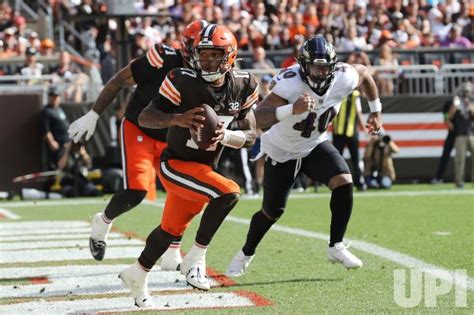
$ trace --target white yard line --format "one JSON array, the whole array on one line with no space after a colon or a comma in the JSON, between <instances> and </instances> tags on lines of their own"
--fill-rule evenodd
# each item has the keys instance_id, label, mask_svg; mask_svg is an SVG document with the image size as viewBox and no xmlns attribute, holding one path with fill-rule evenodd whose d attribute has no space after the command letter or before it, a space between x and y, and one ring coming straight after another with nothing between
<instances>
[{"instance_id":1,"label":"white yard line","mask_svg":"<svg viewBox=\"0 0 474 315\"><path fill-rule=\"evenodd\" d=\"M454 284L455 284L463 288L467 288L472 291L474 291L474 279L469 277L466 283L454 276L455 272L452 270L430 264L416 258L373 244L367 242L349 239L345 238L345 242L350 242L352 247L365 252L396 263L407 268L422 270L431 275L442 279L450 283L453 283L453 278L455 279ZM311 238L325 241L329 241L329 235L321 233L309 231L303 229L287 227L278 224L274 224L271 229L283 233ZM244 219L232 216L228 216L225 220L235 223L250 225L250 219ZM451 276L444 276L448 272Z\"/></svg>"},{"instance_id":2,"label":"white yard line","mask_svg":"<svg viewBox=\"0 0 474 315\"><path fill-rule=\"evenodd\" d=\"M77 248L72 248L68 249L48 249L28 250L27 252L21 251L0 251L0 263L9 263L32 262L61 261L84 260L88 260L92 259L89 249L78 250ZM131 258L137 259L143 249L142 244L141 246L107 248L106 259Z\"/></svg>"},{"instance_id":3,"label":"white yard line","mask_svg":"<svg viewBox=\"0 0 474 315\"><path fill-rule=\"evenodd\" d=\"M14 290L11 284L7 285L0 285L0 296L3 298L24 298L43 297L69 295L76 295L129 293L121 283L117 276L120 271L128 267L128 265L102 265L98 266L90 265L86 266L76 265L71 265L58 270L58 267L22 268L7 268L6 272L16 276L21 275L24 276L19 278L46 278L50 283L28 284L17 285ZM162 271L157 268L149 274L148 281L150 282L148 286L151 292L168 291L188 290L191 288L186 285L185 277L178 272ZM210 278L211 286L219 286L219 283ZM2 276L9 276L5 274Z\"/></svg>"},{"instance_id":4,"label":"white yard line","mask_svg":"<svg viewBox=\"0 0 474 315\"><path fill-rule=\"evenodd\" d=\"M52 301L48 302L43 300L31 302L6 305L0 305L0 314L66 314L87 314L99 312L109 313L112 312L136 312L140 310L133 306L133 299L130 297L118 297L116 298L84 299L71 301ZM164 311L186 309L212 308L213 309L229 307L235 308L237 307L256 306L250 298L234 293L217 292L219 293L185 294L177 294L152 296L156 307L146 311Z\"/></svg>"},{"instance_id":5,"label":"white yard line","mask_svg":"<svg viewBox=\"0 0 474 315\"><path fill-rule=\"evenodd\" d=\"M66 231L71 228L83 228L85 227L90 228L90 223L83 221L69 221L59 220L57 221L32 221L10 222L0 223L1 227L2 227L1 231L11 230L15 231L16 230L23 230L21 231L30 230L37 230L44 229L48 230L53 228L60 228L66 230Z\"/></svg>"},{"instance_id":6,"label":"white yard line","mask_svg":"<svg viewBox=\"0 0 474 315\"><path fill-rule=\"evenodd\" d=\"M45 240L54 240L77 239L89 239L90 235L90 231L86 233L69 234L65 233L63 234L41 235L22 235L4 236L0 236L0 242L7 242L5 241L13 242L22 241L41 242ZM129 239L122 234L118 233L110 233L108 237L109 239L116 238Z\"/></svg>"},{"instance_id":7,"label":"white yard line","mask_svg":"<svg viewBox=\"0 0 474 315\"><path fill-rule=\"evenodd\" d=\"M9 209L0 208L0 217L2 217L2 216L9 219L16 220L20 219L21 217L13 212L8 210Z\"/></svg>"},{"instance_id":8,"label":"white yard line","mask_svg":"<svg viewBox=\"0 0 474 315\"><path fill-rule=\"evenodd\" d=\"M91 227L85 227L83 228L71 228L67 229L61 228L41 229L35 230L20 230L22 229L16 230L0 230L0 237L5 236L20 236L22 235L27 236L31 235L36 237L40 235L45 235L62 234L66 233L71 234L90 233Z\"/></svg>"},{"instance_id":9,"label":"white yard line","mask_svg":"<svg viewBox=\"0 0 474 315\"><path fill-rule=\"evenodd\" d=\"M53 241L49 240L47 241L43 240L40 242L6 242L0 243L0 251L11 250L21 250L30 249L32 250L44 248L64 248L68 247L79 248L89 248L89 237L84 237L83 239L73 240L55 240ZM145 242L141 240L137 239L128 239L125 238L121 239L109 239L107 242L107 249L114 246L129 245L139 245L144 246Z\"/></svg>"},{"instance_id":10,"label":"white yard line","mask_svg":"<svg viewBox=\"0 0 474 315\"><path fill-rule=\"evenodd\" d=\"M447 189L445 190L410 191L377 191L355 192L355 198L362 198L385 197L413 196L418 196L449 195L469 195L474 196L474 190L470 189L459 190L457 189ZM21 207L35 207L58 206L62 206L69 205L73 206L88 205L104 205L110 200L84 199L64 199L66 200L43 201L34 202L30 201L12 202L0 202L0 207L16 208ZM295 193L291 194L290 199L311 199L326 198L330 197L330 193L324 192L326 193ZM164 206L164 199L159 199L155 202L151 202L146 200L142 202L147 205ZM256 198L248 198L242 195L242 199L261 200L261 196ZM102 209L98 209L99 212Z\"/></svg>"}]
</instances>

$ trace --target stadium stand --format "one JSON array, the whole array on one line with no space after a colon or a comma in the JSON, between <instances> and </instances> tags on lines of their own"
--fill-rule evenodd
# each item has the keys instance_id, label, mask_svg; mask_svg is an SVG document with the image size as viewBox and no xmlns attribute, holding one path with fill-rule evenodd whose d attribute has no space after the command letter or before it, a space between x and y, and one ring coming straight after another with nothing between
<instances>
[{"instance_id":1,"label":"stadium stand","mask_svg":"<svg viewBox=\"0 0 474 315\"><path fill-rule=\"evenodd\" d=\"M391 81L390 87L385 95L412 97L452 96L461 82L474 80L474 5L467 0L439 1L420 1L416 0L388 1L351 0L345 1L264 1L260 0L230 1L217 0L199 1L152 1L129 0L121 7L111 0L3 0L0 5L0 94L29 93L40 93L45 103L48 87L56 84L59 91L65 91L64 100L70 103L90 104L97 96L106 80L133 58L141 55L154 43L164 43L173 47L179 47L179 35L186 24L195 19L203 18L213 23L225 23L236 35L239 45L238 66L243 69L252 68L255 52L264 49L266 65L268 69L250 69L260 77L278 72L282 64L291 65L297 45L314 34L323 34L336 47L339 61L346 61L355 50L341 50L348 47L359 51L363 49L371 64L370 68L377 79ZM20 69L24 67L28 47L37 49L36 62L43 66L42 75L32 80L31 75L21 75ZM69 52L71 58L72 76L57 74L63 50ZM388 46L399 65L380 66L380 48ZM99 142L93 145L101 151Z\"/></svg>"}]
</instances>

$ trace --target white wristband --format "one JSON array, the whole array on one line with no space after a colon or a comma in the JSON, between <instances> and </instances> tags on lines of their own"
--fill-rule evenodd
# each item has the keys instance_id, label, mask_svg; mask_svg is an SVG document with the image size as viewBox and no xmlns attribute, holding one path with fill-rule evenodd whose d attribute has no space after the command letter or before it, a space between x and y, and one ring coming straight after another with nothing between
<instances>
[{"instance_id":1,"label":"white wristband","mask_svg":"<svg viewBox=\"0 0 474 315\"><path fill-rule=\"evenodd\" d=\"M370 109L371 113L381 112L382 110L382 104L379 98L376 99L368 102Z\"/></svg>"},{"instance_id":2,"label":"white wristband","mask_svg":"<svg viewBox=\"0 0 474 315\"><path fill-rule=\"evenodd\" d=\"M228 130L226 129L224 132L224 136L221 142L224 146L227 146L233 148L238 149L243 147L245 143L247 138L245 134L242 130L234 130L236 131Z\"/></svg>"},{"instance_id":3,"label":"white wristband","mask_svg":"<svg viewBox=\"0 0 474 315\"><path fill-rule=\"evenodd\" d=\"M291 103L286 105L277 107L275 113L277 120L280 121L285 119L293 115L293 103Z\"/></svg>"},{"instance_id":4,"label":"white wristband","mask_svg":"<svg viewBox=\"0 0 474 315\"><path fill-rule=\"evenodd\" d=\"M99 117L99 113L98 115L94 110L90 109L92 110L88 110L90 111L85 114L92 119L92 120L97 121Z\"/></svg>"}]
</instances>

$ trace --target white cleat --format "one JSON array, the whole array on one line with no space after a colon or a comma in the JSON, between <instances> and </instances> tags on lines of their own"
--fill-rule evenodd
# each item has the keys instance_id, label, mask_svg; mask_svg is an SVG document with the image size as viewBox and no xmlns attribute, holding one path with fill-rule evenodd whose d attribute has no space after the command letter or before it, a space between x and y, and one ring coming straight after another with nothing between
<instances>
[{"instance_id":1,"label":"white cleat","mask_svg":"<svg viewBox=\"0 0 474 315\"><path fill-rule=\"evenodd\" d=\"M103 213L97 213L92 217L91 228L91 232L89 242L89 246L91 254L93 258L99 261L103 260L105 255L106 247L106 243L109 232L113 224L107 224L103 219Z\"/></svg>"},{"instance_id":2,"label":"white cleat","mask_svg":"<svg viewBox=\"0 0 474 315\"><path fill-rule=\"evenodd\" d=\"M142 270L138 270L142 268L136 265L139 263L137 263L121 271L118 276L122 281L123 285L130 290L135 301L135 306L142 308L150 308L154 307L152 299L148 291L147 271Z\"/></svg>"},{"instance_id":3,"label":"white cleat","mask_svg":"<svg viewBox=\"0 0 474 315\"><path fill-rule=\"evenodd\" d=\"M250 256L246 256L243 252L242 250L239 250L227 268L226 275L232 277L239 277L243 275L248 267L255 256L255 255Z\"/></svg>"},{"instance_id":4,"label":"white cleat","mask_svg":"<svg viewBox=\"0 0 474 315\"><path fill-rule=\"evenodd\" d=\"M334 263L341 263L345 268L350 269L356 269L362 267L363 265L362 261L353 254L347 249L349 247L340 242L339 243L335 243L334 247L329 247L327 253L328 260Z\"/></svg>"},{"instance_id":5,"label":"white cleat","mask_svg":"<svg viewBox=\"0 0 474 315\"><path fill-rule=\"evenodd\" d=\"M191 286L196 289L207 291L210 289L210 285L206 272L205 267L201 266L196 266L191 268L190 268L185 275L186 277L187 284Z\"/></svg>"},{"instance_id":6,"label":"white cleat","mask_svg":"<svg viewBox=\"0 0 474 315\"><path fill-rule=\"evenodd\" d=\"M180 247L169 247L163 255L162 258L160 267L162 271L176 271L180 269L180 264L181 264L183 260L181 254Z\"/></svg>"},{"instance_id":7,"label":"white cleat","mask_svg":"<svg viewBox=\"0 0 474 315\"><path fill-rule=\"evenodd\" d=\"M180 271L186 278L187 284L197 289L206 291L210 289L210 284L206 272L206 264L205 259L206 249L193 245L190 251L186 255L183 259L180 267Z\"/></svg>"}]
</instances>

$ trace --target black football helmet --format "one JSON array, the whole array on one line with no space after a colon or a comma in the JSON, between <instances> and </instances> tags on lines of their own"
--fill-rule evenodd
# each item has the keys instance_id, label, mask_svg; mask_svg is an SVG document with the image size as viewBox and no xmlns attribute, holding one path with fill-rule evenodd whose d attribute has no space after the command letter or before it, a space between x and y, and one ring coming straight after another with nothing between
<instances>
[{"instance_id":1,"label":"black football helmet","mask_svg":"<svg viewBox=\"0 0 474 315\"><path fill-rule=\"evenodd\" d=\"M335 76L335 69L337 61L337 56L334 48L321 34L307 39L300 48L297 59L300 66L302 78L311 88L317 95L322 95L326 92Z\"/></svg>"}]
</instances>

